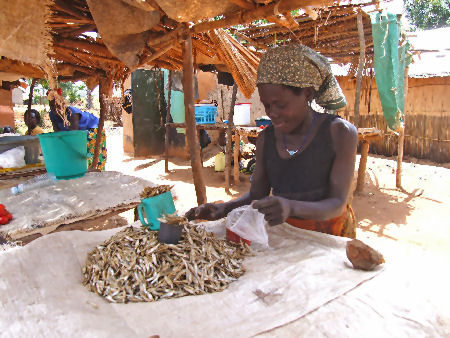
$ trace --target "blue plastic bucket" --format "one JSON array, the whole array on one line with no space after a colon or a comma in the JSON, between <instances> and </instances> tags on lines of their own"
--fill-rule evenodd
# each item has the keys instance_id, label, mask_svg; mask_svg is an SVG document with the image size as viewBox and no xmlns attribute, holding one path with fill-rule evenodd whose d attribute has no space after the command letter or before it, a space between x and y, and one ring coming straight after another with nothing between
<instances>
[{"instance_id":1,"label":"blue plastic bucket","mask_svg":"<svg viewBox=\"0 0 450 338\"><path fill-rule=\"evenodd\" d=\"M172 214L176 212L175 208L172 195L170 191L154 196L146 198L141 200L141 202L138 206L138 214L142 225L146 226L150 228L150 230L159 230L160 226L160 221L157 219L165 214ZM146 221L144 216L148 219Z\"/></svg>"},{"instance_id":2,"label":"blue plastic bucket","mask_svg":"<svg viewBox=\"0 0 450 338\"><path fill-rule=\"evenodd\" d=\"M87 130L77 130L75 131L65 131L43 134L38 135L40 142L46 168L47 172L54 173L57 179L71 179L84 176L87 170Z\"/></svg>"}]
</instances>

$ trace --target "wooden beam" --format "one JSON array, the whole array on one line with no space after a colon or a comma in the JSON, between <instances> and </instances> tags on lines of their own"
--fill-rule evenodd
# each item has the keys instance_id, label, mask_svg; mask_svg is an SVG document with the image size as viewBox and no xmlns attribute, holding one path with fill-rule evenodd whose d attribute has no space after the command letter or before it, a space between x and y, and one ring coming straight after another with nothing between
<instances>
[{"instance_id":1,"label":"wooden beam","mask_svg":"<svg viewBox=\"0 0 450 338\"><path fill-rule=\"evenodd\" d=\"M160 49L149 55L145 54L145 53L142 55L140 60L138 64L135 68L135 69L156 59L163 55L171 49L174 48L174 42L168 42L167 44L162 47Z\"/></svg>"},{"instance_id":2,"label":"wooden beam","mask_svg":"<svg viewBox=\"0 0 450 338\"><path fill-rule=\"evenodd\" d=\"M45 74L41 69L31 64L27 63L23 63L15 60L5 59L0 59L0 71L9 73L13 73L22 75L26 77L33 78L43 78Z\"/></svg>"},{"instance_id":3,"label":"wooden beam","mask_svg":"<svg viewBox=\"0 0 450 338\"><path fill-rule=\"evenodd\" d=\"M359 59L356 82L355 100L354 109L354 118L355 118L354 122L357 129L359 125L359 111L361 91L362 75L364 66L365 56L365 46L364 31L362 19L362 14L360 10L357 15L357 24L359 39L360 48Z\"/></svg>"},{"instance_id":4,"label":"wooden beam","mask_svg":"<svg viewBox=\"0 0 450 338\"><path fill-rule=\"evenodd\" d=\"M86 40L78 39L59 38L55 40L54 44L64 47L73 49L77 49L81 51L87 51L90 53L110 58L117 59L109 50L106 46L96 43L90 42Z\"/></svg>"},{"instance_id":5,"label":"wooden beam","mask_svg":"<svg viewBox=\"0 0 450 338\"><path fill-rule=\"evenodd\" d=\"M237 30L235 29L231 29L232 34L233 34L246 41L247 41L248 44L255 47L259 49L267 50L268 48L266 45L259 43L250 38L245 35L241 33Z\"/></svg>"},{"instance_id":6,"label":"wooden beam","mask_svg":"<svg viewBox=\"0 0 450 338\"><path fill-rule=\"evenodd\" d=\"M64 12L73 16L80 19L85 18L91 19L93 22L92 18L87 17L84 12L83 12L79 10L74 7L72 7L65 2L60 0L56 0L53 5L53 6L56 10Z\"/></svg>"},{"instance_id":7,"label":"wooden beam","mask_svg":"<svg viewBox=\"0 0 450 338\"><path fill-rule=\"evenodd\" d=\"M279 2L279 1L271 3L271 4L254 9L236 12L225 18L219 20L202 22L192 27L193 32L198 33L206 32L212 30L236 25L249 23L255 20L267 17L275 14L277 10L282 13L300 8L306 6L324 7L332 4L333 0L286 0Z\"/></svg>"},{"instance_id":8,"label":"wooden beam","mask_svg":"<svg viewBox=\"0 0 450 338\"><path fill-rule=\"evenodd\" d=\"M192 39L189 33L183 45L183 83L185 108L186 134L190 153L192 172L193 170L193 177L198 206L207 202L206 189L203 177L202 166L200 155L200 147L197 141L196 136L195 106L194 103L194 74L192 48Z\"/></svg>"},{"instance_id":9,"label":"wooden beam","mask_svg":"<svg viewBox=\"0 0 450 338\"><path fill-rule=\"evenodd\" d=\"M248 2L245 0L231 0L229 1L240 7L246 9L254 9L257 7L252 3Z\"/></svg>"},{"instance_id":10,"label":"wooden beam","mask_svg":"<svg viewBox=\"0 0 450 338\"><path fill-rule=\"evenodd\" d=\"M112 78L101 77L99 83L99 90L100 112L100 117L98 126L93 158L93 161L89 169L97 169L98 160L100 149L101 138L104 127L104 123L106 115L106 112L109 107L108 100L112 95L113 82Z\"/></svg>"}]
</instances>

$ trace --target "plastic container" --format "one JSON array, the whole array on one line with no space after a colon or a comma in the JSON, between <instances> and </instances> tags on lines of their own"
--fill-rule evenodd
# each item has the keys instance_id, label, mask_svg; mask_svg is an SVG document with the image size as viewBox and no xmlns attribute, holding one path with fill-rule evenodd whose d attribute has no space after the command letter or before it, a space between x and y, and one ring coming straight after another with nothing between
<instances>
[{"instance_id":1,"label":"plastic container","mask_svg":"<svg viewBox=\"0 0 450 338\"><path fill-rule=\"evenodd\" d=\"M216 123L217 109L218 108L214 105L206 104L196 104L195 107L195 115L196 123L199 124L212 124Z\"/></svg>"},{"instance_id":2,"label":"plastic container","mask_svg":"<svg viewBox=\"0 0 450 338\"><path fill-rule=\"evenodd\" d=\"M54 173L57 179L71 179L84 176L87 170L87 130L77 130L75 131L65 131L43 134L38 135L40 141L46 167L47 171Z\"/></svg>"},{"instance_id":3,"label":"plastic container","mask_svg":"<svg viewBox=\"0 0 450 338\"><path fill-rule=\"evenodd\" d=\"M18 186L14 187L11 188L11 192L14 196L15 195L31 190L36 189L55 184L56 180L57 182L56 176L52 173L45 173L47 174L40 175L33 178L23 183L18 184Z\"/></svg>"},{"instance_id":4,"label":"plastic container","mask_svg":"<svg viewBox=\"0 0 450 338\"><path fill-rule=\"evenodd\" d=\"M226 229L226 238L227 240L235 243L239 243L241 242L251 245L251 241L243 238L238 235L232 231L227 228Z\"/></svg>"},{"instance_id":5,"label":"plastic container","mask_svg":"<svg viewBox=\"0 0 450 338\"><path fill-rule=\"evenodd\" d=\"M271 125L272 123L270 119L263 119L259 118L255 120L256 126L259 127L265 127Z\"/></svg>"},{"instance_id":6,"label":"plastic container","mask_svg":"<svg viewBox=\"0 0 450 338\"><path fill-rule=\"evenodd\" d=\"M223 172L225 169L225 155L223 152L219 152L215 157L215 171L218 172Z\"/></svg>"},{"instance_id":7,"label":"plastic container","mask_svg":"<svg viewBox=\"0 0 450 338\"><path fill-rule=\"evenodd\" d=\"M234 125L250 125L250 115L251 103L240 103L235 105L234 109L234 113L233 120Z\"/></svg>"},{"instance_id":8,"label":"plastic container","mask_svg":"<svg viewBox=\"0 0 450 338\"><path fill-rule=\"evenodd\" d=\"M146 198L141 200L141 202L138 206L138 214L142 225L146 226L151 230L160 230L160 221L157 219L161 217L165 214L172 214L175 212L175 208L172 195L170 191L169 191L162 194ZM147 221L145 218L146 215Z\"/></svg>"},{"instance_id":9,"label":"plastic container","mask_svg":"<svg viewBox=\"0 0 450 338\"><path fill-rule=\"evenodd\" d=\"M161 222L158 234L158 241L162 243L171 244L178 244L181 238L182 233L183 225L177 225Z\"/></svg>"},{"instance_id":10,"label":"plastic container","mask_svg":"<svg viewBox=\"0 0 450 338\"><path fill-rule=\"evenodd\" d=\"M24 159L26 164L33 164L39 162L39 157L41 153L41 148L38 136L2 136L0 139L0 154L8 150L15 148L19 146L24 146L25 150L25 155Z\"/></svg>"}]
</instances>

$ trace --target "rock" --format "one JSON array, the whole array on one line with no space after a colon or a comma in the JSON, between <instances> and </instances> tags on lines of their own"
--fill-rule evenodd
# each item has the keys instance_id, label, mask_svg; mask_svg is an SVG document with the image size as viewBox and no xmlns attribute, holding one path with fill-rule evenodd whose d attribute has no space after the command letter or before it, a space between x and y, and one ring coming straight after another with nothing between
<instances>
[{"instance_id":1,"label":"rock","mask_svg":"<svg viewBox=\"0 0 450 338\"><path fill-rule=\"evenodd\" d=\"M377 266L385 262L383 255L361 241L356 239L354 239L348 242L347 241L346 250L347 257L352 264L354 268L368 271L372 270Z\"/></svg>"}]
</instances>

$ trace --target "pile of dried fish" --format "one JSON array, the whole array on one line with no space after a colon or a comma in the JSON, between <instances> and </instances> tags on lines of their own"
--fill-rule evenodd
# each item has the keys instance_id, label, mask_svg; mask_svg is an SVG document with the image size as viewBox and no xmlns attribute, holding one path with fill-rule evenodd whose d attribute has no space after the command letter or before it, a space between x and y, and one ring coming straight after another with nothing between
<instances>
[{"instance_id":1,"label":"pile of dried fish","mask_svg":"<svg viewBox=\"0 0 450 338\"><path fill-rule=\"evenodd\" d=\"M140 194L140 198L143 199L151 197L162 194L169 191L173 188L173 185L158 185L160 186L150 187L145 187L141 193Z\"/></svg>"},{"instance_id":2,"label":"pile of dried fish","mask_svg":"<svg viewBox=\"0 0 450 338\"><path fill-rule=\"evenodd\" d=\"M111 302L128 302L155 301L159 299L205 294L224 290L230 283L242 275L245 271L242 265L243 258L251 252L246 244L237 244L216 238L214 234L191 225L184 225L182 241L176 245L159 243L157 239L158 233L144 228L129 227L113 236L103 244L98 246L88 254L86 265L82 271L84 275L84 284L89 286L90 290L104 297Z\"/></svg>"}]
</instances>

